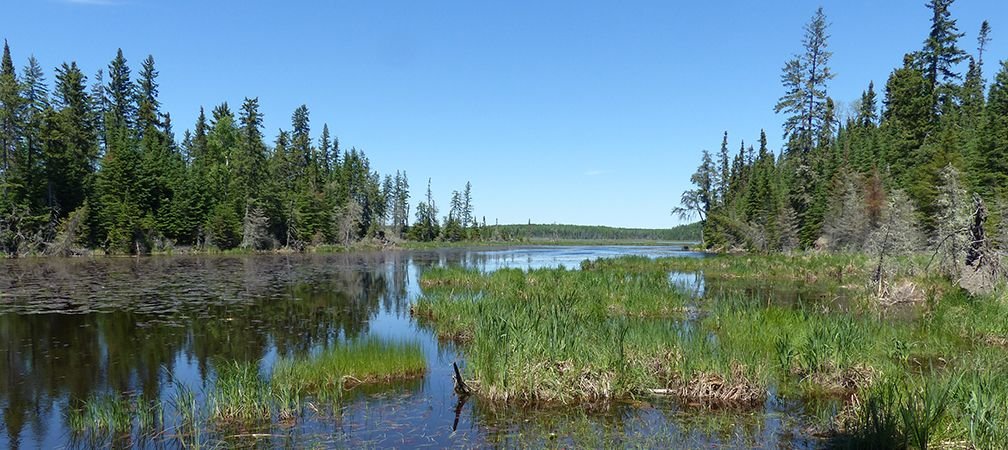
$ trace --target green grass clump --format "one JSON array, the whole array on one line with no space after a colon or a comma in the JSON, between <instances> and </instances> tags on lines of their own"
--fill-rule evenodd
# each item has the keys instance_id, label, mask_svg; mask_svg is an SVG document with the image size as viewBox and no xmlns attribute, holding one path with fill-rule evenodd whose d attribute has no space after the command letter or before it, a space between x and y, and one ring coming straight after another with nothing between
<instances>
[{"instance_id":1,"label":"green grass clump","mask_svg":"<svg viewBox=\"0 0 1008 450\"><path fill-rule=\"evenodd\" d=\"M81 406L68 408L67 421L70 429L76 432L127 433L131 430L132 422L133 403L128 397L114 394L94 394L83 400Z\"/></svg>"},{"instance_id":2,"label":"green grass clump","mask_svg":"<svg viewBox=\"0 0 1008 450\"><path fill-rule=\"evenodd\" d=\"M314 356L295 358L285 358L278 360L274 367L271 382L274 392L286 397L297 396L303 393L325 396L338 396L341 391L357 384L379 383L422 376L426 369L426 362L419 344L403 342L387 342L372 337L331 347Z\"/></svg>"},{"instance_id":3,"label":"green grass clump","mask_svg":"<svg viewBox=\"0 0 1008 450\"><path fill-rule=\"evenodd\" d=\"M865 390L851 407L851 412L846 418L846 430L834 437L835 446L846 448L870 448L891 449L914 448L924 450L928 448L953 446L957 442L953 416L950 410L954 407L956 394L959 390L960 377L913 377L895 376L878 383Z\"/></svg>"},{"instance_id":4,"label":"green grass clump","mask_svg":"<svg viewBox=\"0 0 1008 450\"><path fill-rule=\"evenodd\" d=\"M260 376L258 362L232 362L220 364L217 368L217 376L214 387L210 392L209 399L210 419L218 423L227 424L245 424L268 423L272 416L272 393L269 383Z\"/></svg>"},{"instance_id":5,"label":"green grass clump","mask_svg":"<svg viewBox=\"0 0 1008 450\"><path fill-rule=\"evenodd\" d=\"M93 394L82 400L76 405L71 405L66 411L66 422L68 427L73 433L89 435L102 441L117 435L130 435L135 427L139 436L148 436L157 433L163 423L163 410L159 402L146 402L139 398L132 398L123 394L107 393L105 394Z\"/></svg>"}]
</instances>

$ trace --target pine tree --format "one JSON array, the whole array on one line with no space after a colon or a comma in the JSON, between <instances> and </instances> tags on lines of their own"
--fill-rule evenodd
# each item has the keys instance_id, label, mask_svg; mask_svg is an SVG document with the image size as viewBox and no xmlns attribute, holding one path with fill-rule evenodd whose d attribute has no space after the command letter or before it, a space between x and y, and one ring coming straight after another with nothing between
<instances>
[{"instance_id":1,"label":"pine tree","mask_svg":"<svg viewBox=\"0 0 1008 450\"><path fill-rule=\"evenodd\" d=\"M689 220L696 216L702 224L701 239L704 246L711 245L704 238L706 234L703 230L707 228L707 221L716 200L716 189L717 170L711 158L710 152L705 149L702 153L702 160L696 171L691 177L691 182L696 188L684 191L680 199L680 205L672 209L672 214L683 220Z\"/></svg>"}]
</instances>

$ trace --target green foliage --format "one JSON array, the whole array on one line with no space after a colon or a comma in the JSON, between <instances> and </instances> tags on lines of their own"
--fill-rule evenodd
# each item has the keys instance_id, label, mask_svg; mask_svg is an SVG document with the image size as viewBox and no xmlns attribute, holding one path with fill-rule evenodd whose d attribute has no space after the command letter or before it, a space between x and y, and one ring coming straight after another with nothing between
<instances>
[{"instance_id":1,"label":"green foliage","mask_svg":"<svg viewBox=\"0 0 1008 450\"><path fill-rule=\"evenodd\" d=\"M484 230L489 237L498 236L503 239L569 241L585 240L590 241L659 241L682 242L700 242L702 225L699 221L666 229L646 229L560 224L524 224L490 225Z\"/></svg>"},{"instance_id":2,"label":"green foliage","mask_svg":"<svg viewBox=\"0 0 1008 450\"><path fill-rule=\"evenodd\" d=\"M192 131L186 130L180 143L176 141L170 115L160 109L158 73L153 56L145 58L134 81L126 57L120 49L105 71L98 71L92 86L74 62L57 67L52 98L37 60L30 58L20 81L7 47L0 66L0 243L5 254L42 253L50 246L61 255L81 245L103 248L107 253L145 253L178 245L230 249L243 244L246 248L265 249L281 245L300 250L307 245L350 244L361 239L385 236L386 229L399 238L408 229L409 185L404 172L382 178L361 149L340 150L339 142L324 124L317 146L312 141L308 106L299 106L291 116L291 131L281 130L272 149L265 144L258 98L245 98L236 115L226 102L214 107L209 119L202 108ZM87 203L89 211L85 232L74 233L72 244L57 236L59 223ZM461 239L479 237L472 214L471 185L467 185L457 212ZM427 199L422 227L411 235L427 240L442 237L433 198ZM351 224L342 234L340 227Z\"/></svg>"},{"instance_id":3,"label":"green foliage","mask_svg":"<svg viewBox=\"0 0 1008 450\"><path fill-rule=\"evenodd\" d=\"M697 172L691 179L695 187L684 192L674 214L701 217L706 247L721 250L742 249L765 252L813 248L851 249L890 248L880 237L890 233L903 241L898 247L912 249L919 248L918 232L932 245L944 239L948 232L947 207L942 206L944 172L950 167L962 174L967 193L979 193L987 204L1000 204L1008 195L1008 123L1008 65L1002 63L988 94L984 96L983 53L990 39L990 26L982 24L976 55L969 55L959 47L960 33L951 12L952 0L928 1L932 24L923 49L905 54L901 66L892 71L886 83L881 111L872 81L845 121L837 119L836 105L827 94L827 83L830 79L827 22L820 8L806 27L801 53L786 62L781 78L784 91L774 110L784 115L785 152L777 159L762 144L757 157L746 157L743 151L728 165L725 139L716 164L704 150ZM962 62L969 61L965 77L959 71ZM898 218L899 223L889 224L883 216ZM985 226L995 231L997 217ZM910 234L885 232L896 227Z\"/></svg>"},{"instance_id":4,"label":"green foliage","mask_svg":"<svg viewBox=\"0 0 1008 450\"><path fill-rule=\"evenodd\" d=\"M426 369L426 361L419 344L408 342L386 342L373 338L339 344L331 347L312 357L282 358L275 364L271 378L272 388L276 391L299 392L325 398L338 399L344 390L360 384L380 383L422 376Z\"/></svg>"}]
</instances>

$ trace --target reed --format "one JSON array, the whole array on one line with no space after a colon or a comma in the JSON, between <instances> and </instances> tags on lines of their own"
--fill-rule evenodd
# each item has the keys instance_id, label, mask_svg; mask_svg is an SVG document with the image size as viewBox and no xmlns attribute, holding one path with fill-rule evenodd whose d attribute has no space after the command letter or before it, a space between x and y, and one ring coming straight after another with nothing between
<instances>
[{"instance_id":1,"label":"reed","mask_svg":"<svg viewBox=\"0 0 1008 450\"><path fill-rule=\"evenodd\" d=\"M117 394L93 394L82 401L78 407L69 407L66 419L69 428L75 432L89 432L107 434L118 434L129 433L131 429L134 405L128 397Z\"/></svg>"},{"instance_id":2,"label":"reed","mask_svg":"<svg viewBox=\"0 0 1008 450\"><path fill-rule=\"evenodd\" d=\"M947 280L929 275L917 256L894 261L890 274L917 283L922 297L893 314L873 301L840 306L807 303L781 304L751 292L708 292L701 299L678 292L666 277L670 271L702 271L706 277L856 286L870 271L871 259L861 255L785 255L768 257L738 256L654 259L632 257L584 262L580 271L549 269L527 271L504 270L489 274L461 269L438 269L425 272L421 281L426 293L414 305L414 314L442 337L460 341L466 360L466 374L477 394L494 403L605 404L611 400L659 393L702 404L760 405L769 394L802 399L826 398L845 406L835 419L835 443L842 447L918 448L972 445L979 448L1008 448L1008 432L1001 430L1008 416L1008 384L992 374L1008 373L1008 305L1002 298L966 296Z\"/></svg>"},{"instance_id":3,"label":"reed","mask_svg":"<svg viewBox=\"0 0 1008 450\"><path fill-rule=\"evenodd\" d=\"M421 377L426 369L426 362L419 344L411 342L389 342L374 338L366 338L331 347L315 355L307 357L283 358L276 362L271 379L271 385L275 397L279 395L283 403L289 404L304 393L323 397L338 398L344 390L360 384L382 383L400 379Z\"/></svg>"},{"instance_id":4,"label":"reed","mask_svg":"<svg viewBox=\"0 0 1008 450\"><path fill-rule=\"evenodd\" d=\"M213 388L210 392L208 401L209 407L209 418L213 421L223 424L240 424L244 425L269 423L272 416L272 402L270 385L259 375L259 366L257 362L232 362L217 365L217 377Z\"/></svg>"}]
</instances>

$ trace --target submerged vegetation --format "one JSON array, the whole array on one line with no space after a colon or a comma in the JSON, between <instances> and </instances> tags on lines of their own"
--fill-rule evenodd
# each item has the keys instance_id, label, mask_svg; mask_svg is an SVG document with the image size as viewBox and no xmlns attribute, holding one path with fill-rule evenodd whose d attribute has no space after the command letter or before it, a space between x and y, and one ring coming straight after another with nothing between
<instances>
[{"instance_id":1,"label":"submerged vegetation","mask_svg":"<svg viewBox=\"0 0 1008 450\"><path fill-rule=\"evenodd\" d=\"M1008 393L993 375L1005 370L1008 305L998 298L1004 288L989 296L970 296L941 278L925 277L926 258L906 258L892 264L892 285L912 284L922 294L902 303L879 302L879 291L863 281L873 271L871 258L855 255L810 255L759 257L741 255L704 258L667 258L655 260L634 257L584 262L580 271L560 269L502 270L488 274L462 269L427 270L421 281L426 294L414 304L413 313L442 337L462 343L467 381L480 396L492 402L550 405L576 403L585 405L652 396L671 396L687 404L757 406L770 399L829 399L836 407L822 418L822 435L835 443L857 447L864 438L876 446L889 441L894 447L944 445L959 442L998 447L1008 444L999 422L1008 412L1001 401ZM683 270L701 271L711 277L783 280L835 284L845 296L803 299L793 304L781 304L756 292L709 292L700 297L678 288L668 274Z\"/></svg>"}]
</instances>

